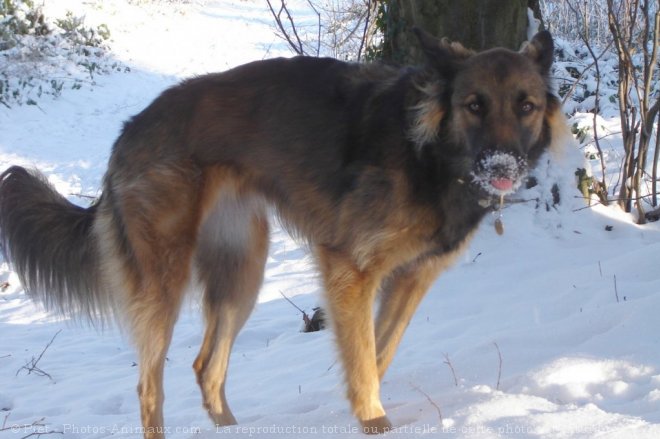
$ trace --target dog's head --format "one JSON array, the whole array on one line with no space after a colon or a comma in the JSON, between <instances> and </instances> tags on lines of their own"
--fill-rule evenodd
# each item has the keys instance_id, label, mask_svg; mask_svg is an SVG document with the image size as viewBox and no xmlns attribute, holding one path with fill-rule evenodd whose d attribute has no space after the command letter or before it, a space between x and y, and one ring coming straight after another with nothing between
<instances>
[{"instance_id":1,"label":"dog's head","mask_svg":"<svg viewBox=\"0 0 660 439\"><path fill-rule=\"evenodd\" d=\"M551 142L552 121L560 110L559 100L550 92L548 75L552 64L553 42L549 32L540 32L518 52L500 48L477 53L466 49L459 44L437 39L416 28L416 33L426 56L431 77L420 88L423 97L415 107L415 121L411 132L413 139L419 148L452 146L452 154L461 156L461 165L470 175L473 181L488 193L495 195L510 193L519 187L528 171Z\"/></svg>"}]
</instances>

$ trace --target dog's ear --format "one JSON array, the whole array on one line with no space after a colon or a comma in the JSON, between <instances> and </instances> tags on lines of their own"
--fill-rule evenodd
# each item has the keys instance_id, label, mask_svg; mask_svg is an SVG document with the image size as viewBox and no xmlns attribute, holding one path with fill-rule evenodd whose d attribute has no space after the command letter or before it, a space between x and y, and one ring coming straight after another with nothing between
<instances>
[{"instance_id":1,"label":"dog's ear","mask_svg":"<svg viewBox=\"0 0 660 439\"><path fill-rule=\"evenodd\" d=\"M541 31L534 36L530 41L523 46L520 53L530 58L538 65L540 70L543 75L547 75L549 72L553 62L554 46L553 40L549 31Z\"/></svg>"},{"instance_id":2,"label":"dog's ear","mask_svg":"<svg viewBox=\"0 0 660 439\"><path fill-rule=\"evenodd\" d=\"M450 42L447 38L439 39L418 27L413 27L412 31L417 38L429 64L439 71L442 76L447 77L451 77L456 70L457 64L475 54L475 52L466 48L459 43L455 42Z\"/></svg>"}]
</instances>

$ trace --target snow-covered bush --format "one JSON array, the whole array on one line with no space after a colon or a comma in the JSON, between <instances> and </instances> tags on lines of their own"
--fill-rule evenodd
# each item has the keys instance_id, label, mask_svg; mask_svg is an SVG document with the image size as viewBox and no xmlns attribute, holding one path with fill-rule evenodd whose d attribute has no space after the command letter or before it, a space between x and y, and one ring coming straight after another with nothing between
<instances>
[{"instance_id":1,"label":"snow-covered bush","mask_svg":"<svg viewBox=\"0 0 660 439\"><path fill-rule=\"evenodd\" d=\"M78 89L87 84L93 84L95 75L106 73L112 70L125 70L122 66L108 57L108 48L106 43L110 36L109 29L104 24L94 28L86 26L83 18L68 12L65 17L52 21L45 16L41 7L31 0L0 0L0 103L8 107L14 104L36 105L38 99L47 94L56 98L66 89Z\"/></svg>"}]
</instances>

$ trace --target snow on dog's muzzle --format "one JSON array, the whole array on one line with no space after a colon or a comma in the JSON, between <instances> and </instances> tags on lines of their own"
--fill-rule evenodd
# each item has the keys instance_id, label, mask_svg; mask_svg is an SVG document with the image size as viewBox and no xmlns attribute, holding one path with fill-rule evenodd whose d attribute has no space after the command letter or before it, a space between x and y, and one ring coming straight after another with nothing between
<instances>
[{"instance_id":1,"label":"snow on dog's muzzle","mask_svg":"<svg viewBox=\"0 0 660 439\"><path fill-rule=\"evenodd\" d=\"M490 194L498 196L509 194L515 192L520 186L528 172L527 168L526 161L518 156L506 152L496 151L489 151L481 155L476 164L475 170L472 173L473 182L480 186L485 191Z\"/></svg>"}]
</instances>

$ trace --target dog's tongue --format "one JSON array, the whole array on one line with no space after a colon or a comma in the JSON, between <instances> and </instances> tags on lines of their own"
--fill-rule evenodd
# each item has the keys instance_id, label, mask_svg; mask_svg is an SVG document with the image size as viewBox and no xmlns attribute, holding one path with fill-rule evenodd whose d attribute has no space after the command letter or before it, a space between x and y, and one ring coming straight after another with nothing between
<instances>
[{"instance_id":1,"label":"dog's tongue","mask_svg":"<svg viewBox=\"0 0 660 439\"><path fill-rule=\"evenodd\" d=\"M492 186L496 189L503 192L510 191L512 188L514 183L511 179L505 178L495 178L490 181L491 186Z\"/></svg>"}]
</instances>

